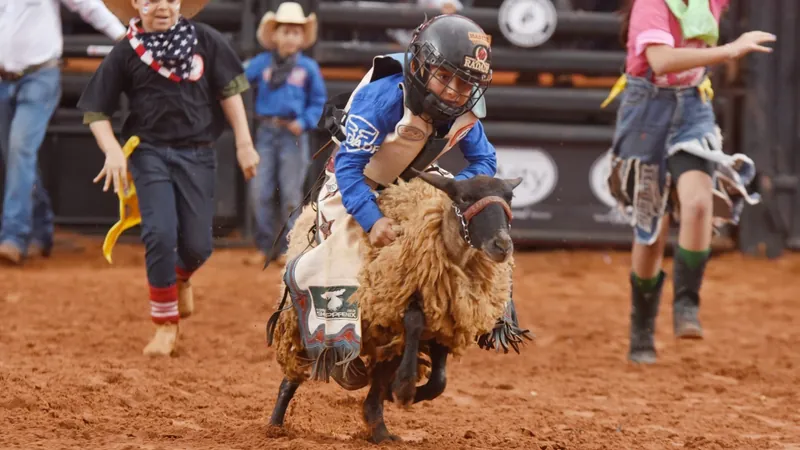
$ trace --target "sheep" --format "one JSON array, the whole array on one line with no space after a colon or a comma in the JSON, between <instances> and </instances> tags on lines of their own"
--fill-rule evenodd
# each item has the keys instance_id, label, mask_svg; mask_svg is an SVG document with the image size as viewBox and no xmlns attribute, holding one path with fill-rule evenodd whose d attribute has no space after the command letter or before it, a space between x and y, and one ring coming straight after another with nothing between
<instances>
[{"instance_id":1,"label":"sheep","mask_svg":"<svg viewBox=\"0 0 800 450\"><path fill-rule=\"evenodd\" d=\"M461 356L481 336L486 347L486 336L497 332L497 318L503 316L511 289L511 273L513 269L513 245L508 232L511 215L510 205L513 189L521 183L521 178L509 180L480 176L460 181L426 172L417 172L418 176L409 182L399 181L381 192L377 202L383 213L401 224L402 232L394 244L380 248L371 248L365 232L361 247L363 264L359 276L359 287L354 296L360 304L362 316L362 336L361 359L354 360L361 376L351 380L343 374L348 369L337 366L331 375L344 388L354 390L371 384L364 405L364 419L368 426L372 443L399 439L387 431L383 418L383 401L394 397L402 406L433 399L443 392L445 385L445 364L447 355ZM276 358L285 375L270 422L273 426L282 426L288 404L300 384L309 379L309 363L304 351L296 311L286 307L271 319L273 330L268 325L268 343L275 336ZM303 234L316 223L316 212L309 204L302 211L289 235L288 261L315 244ZM500 331L499 341L505 346L509 338L516 351L521 336L530 339L527 330ZM429 381L417 389L416 385L426 374ZM420 353L430 359L430 363L417 357Z\"/></svg>"}]
</instances>

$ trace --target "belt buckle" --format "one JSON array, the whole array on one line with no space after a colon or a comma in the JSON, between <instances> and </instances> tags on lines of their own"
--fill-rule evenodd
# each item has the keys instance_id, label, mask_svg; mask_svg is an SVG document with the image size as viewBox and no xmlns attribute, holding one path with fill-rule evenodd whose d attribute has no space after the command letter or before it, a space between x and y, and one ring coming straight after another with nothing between
<instances>
[{"instance_id":1,"label":"belt buckle","mask_svg":"<svg viewBox=\"0 0 800 450\"><path fill-rule=\"evenodd\" d=\"M22 77L24 73L22 72L13 72L7 71L0 69L0 81L17 81Z\"/></svg>"}]
</instances>

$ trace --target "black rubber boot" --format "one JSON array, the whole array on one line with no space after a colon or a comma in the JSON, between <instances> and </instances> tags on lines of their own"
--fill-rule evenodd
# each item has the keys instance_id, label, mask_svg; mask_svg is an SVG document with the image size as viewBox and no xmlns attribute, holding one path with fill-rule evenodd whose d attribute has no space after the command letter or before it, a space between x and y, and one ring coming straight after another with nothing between
<instances>
[{"instance_id":1,"label":"black rubber boot","mask_svg":"<svg viewBox=\"0 0 800 450\"><path fill-rule=\"evenodd\" d=\"M674 333L677 338L688 339L702 339L703 331L698 316L700 299L699 294L705 269L708 259L704 260L697 268L691 268L683 258L680 252L676 251L674 259L674 290L673 315Z\"/></svg>"},{"instance_id":2,"label":"black rubber boot","mask_svg":"<svg viewBox=\"0 0 800 450\"><path fill-rule=\"evenodd\" d=\"M630 334L630 346L628 358L631 362L645 364L652 364L656 362L656 353L654 341L655 326L659 308L661 294L666 274L661 270L658 275L658 282L654 289L648 292L643 292L637 285L635 277L631 274L630 279L632 294Z\"/></svg>"}]
</instances>

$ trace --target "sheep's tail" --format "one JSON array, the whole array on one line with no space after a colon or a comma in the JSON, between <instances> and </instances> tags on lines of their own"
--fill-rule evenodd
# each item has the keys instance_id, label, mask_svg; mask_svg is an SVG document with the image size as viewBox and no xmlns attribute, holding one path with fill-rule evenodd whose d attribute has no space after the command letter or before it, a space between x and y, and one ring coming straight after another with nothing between
<instances>
[{"instance_id":1,"label":"sheep's tail","mask_svg":"<svg viewBox=\"0 0 800 450\"><path fill-rule=\"evenodd\" d=\"M515 307L512 298L506 303L504 314L496 323L492 331L479 336L477 340L478 346L483 349L488 350L494 349L498 352L502 349L506 355L510 347L519 355L519 346L526 344L525 339L533 341L533 336L529 330L520 328L518 324Z\"/></svg>"}]
</instances>

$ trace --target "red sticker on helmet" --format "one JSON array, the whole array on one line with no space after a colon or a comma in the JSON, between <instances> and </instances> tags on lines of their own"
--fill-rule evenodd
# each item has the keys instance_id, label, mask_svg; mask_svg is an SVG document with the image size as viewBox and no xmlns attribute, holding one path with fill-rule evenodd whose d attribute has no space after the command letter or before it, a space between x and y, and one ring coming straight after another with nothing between
<instances>
[{"instance_id":1,"label":"red sticker on helmet","mask_svg":"<svg viewBox=\"0 0 800 450\"><path fill-rule=\"evenodd\" d=\"M475 52L475 56L477 60L482 61L486 61L488 57L488 51L483 47L480 46L476 48Z\"/></svg>"}]
</instances>

